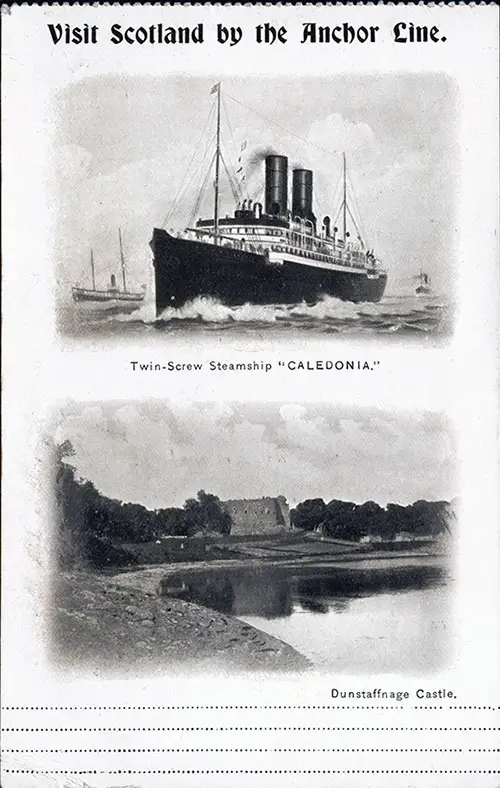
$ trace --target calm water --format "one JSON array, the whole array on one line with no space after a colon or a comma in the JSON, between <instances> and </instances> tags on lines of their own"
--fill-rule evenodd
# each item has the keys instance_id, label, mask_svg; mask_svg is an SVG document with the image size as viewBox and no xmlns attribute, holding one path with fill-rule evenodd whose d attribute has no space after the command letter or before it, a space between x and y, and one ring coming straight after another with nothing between
<instances>
[{"instance_id":1,"label":"calm water","mask_svg":"<svg viewBox=\"0 0 500 788\"><path fill-rule=\"evenodd\" d=\"M190 333L215 334L227 333L243 335L257 332L272 337L301 333L340 335L408 335L422 338L450 335L453 317L451 305L439 296L412 296L386 296L377 304L351 304L329 296L311 307L306 304L257 306L248 304L238 307L227 307L212 299L201 297L177 310L169 308L156 320L153 304L149 303L134 311L123 311L123 308L89 304L67 304L61 320L64 332L85 336L90 334L121 335L142 333L173 334L186 331Z\"/></svg>"},{"instance_id":2,"label":"calm water","mask_svg":"<svg viewBox=\"0 0 500 788\"><path fill-rule=\"evenodd\" d=\"M164 581L163 593L199 603L236 617L288 643L310 659L315 667L324 671L365 673L384 672L431 672L438 669L448 657L450 628L449 599L450 581L440 558L423 559L378 559L347 568L317 568L292 574L274 567L255 570L212 570L177 576Z\"/></svg>"}]
</instances>

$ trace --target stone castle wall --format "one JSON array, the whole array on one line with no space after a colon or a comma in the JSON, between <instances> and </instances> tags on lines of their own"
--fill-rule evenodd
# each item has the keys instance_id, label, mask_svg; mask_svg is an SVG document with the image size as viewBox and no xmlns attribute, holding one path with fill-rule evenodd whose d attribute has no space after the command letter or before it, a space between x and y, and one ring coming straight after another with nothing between
<instances>
[{"instance_id":1,"label":"stone castle wall","mask_svg":"<svg viewBox=\"0 0 500 788\"><path fill-rule=\"evenodd\" d=\"M290 512L286 499L282 496L276 497L265 497L260 499L240 500L230 500L221 502L224 507L231 517L233 522L231 533L233 535L269 534L280 533L290 528Z\"/></svg>"}]
</instances>

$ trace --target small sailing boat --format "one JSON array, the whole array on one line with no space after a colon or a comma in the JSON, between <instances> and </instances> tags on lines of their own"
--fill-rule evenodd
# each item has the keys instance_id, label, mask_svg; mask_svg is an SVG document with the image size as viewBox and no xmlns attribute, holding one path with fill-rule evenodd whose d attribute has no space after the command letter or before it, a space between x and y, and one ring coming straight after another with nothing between
<instances>
[{"instance_id":1,"label":"small sailing boat","mask_svg":"<svg viewBox=\"0 0 500 788\"><path fill-rule=\"evenodd\" d=\"M416 278L419 283L417 286L415 291L417 295L423 295L431 293L431 283L430 276L421 269L419 273Z\"/></svg>"},{"instance_id":2,"label":"small sailing boat","mask_svg":"<svg viewBox=\"0 0 500 788\"><path fill-rule=\"evenodd\" d=\"M74 300L78 302L118 302L128 304L132 304L141 303L145 297L145 286L139 291L134 292L127 289L125 263L121 232L120 228L118 232L119 236L120 258L123 283L123 288L121 291L116 283L116 276L112 274L110 280L110 285L106 290L96 288L94 258L93 251L91 248L90 259L92 282L92 288L86 288L75 286L72 287L72 295Z\"/></svg>"}]
</instances>

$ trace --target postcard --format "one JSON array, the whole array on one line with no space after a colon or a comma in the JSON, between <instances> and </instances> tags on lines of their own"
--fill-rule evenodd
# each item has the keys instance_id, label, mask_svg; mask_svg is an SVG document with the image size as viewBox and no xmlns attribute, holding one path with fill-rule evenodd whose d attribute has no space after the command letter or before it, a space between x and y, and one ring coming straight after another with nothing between
<instances>
[{"instance_id":1,"label":"postcard","mask_svg":"<svg viewBox=\"0 0 500 788\"><path fill-rule=\"evenodd\" d=\"M321 788L497 788L500 781L498 390L498 8L488 5L210 4L18 4L2 5L4 446L2 573L2 784L7 788L195 788L199 786Z\"/></svg>"}]
</instances>

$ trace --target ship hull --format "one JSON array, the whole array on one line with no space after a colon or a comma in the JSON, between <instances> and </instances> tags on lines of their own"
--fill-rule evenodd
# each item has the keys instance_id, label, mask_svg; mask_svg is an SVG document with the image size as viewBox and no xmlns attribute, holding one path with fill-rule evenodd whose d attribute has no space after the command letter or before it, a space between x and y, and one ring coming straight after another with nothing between
<instances>
[{"instance_id":1,"label":"ship hull","mask_svg":"<svg viewBox=\"0 0 500 788\"><path fill-rule=\"evenodd\" d=\"M345 301L360 302L377 302L383 295L387 280L386 273L368 275L363 269L358 272L342 271L286 260L280 264L269 262L263 255L227 247L173 237L164 230L154 229L151 243L155 273L156 311L158 317L168 307L178 308L197 297L213 297L228 306L238 306L246 303L261 304L275 304L316 303L324 296L333 296Z\"/></svg>"},{"instance_id":2,"label":"ship hull","mask_svg":"<svg viewBox=\"0 0 500 788\"><path fill-rule=\"evenodd\" d=\"M118 302L128 304L132 303L137 304L141 303L144 299L144 293L128 293L118 292L110 293L106 291L95 291L82 288L73 288L72 294L75 301L80 302L108 303L113 302Z\"/></svg>"}]
</instances>

